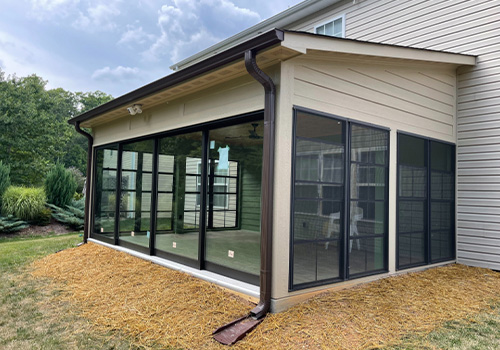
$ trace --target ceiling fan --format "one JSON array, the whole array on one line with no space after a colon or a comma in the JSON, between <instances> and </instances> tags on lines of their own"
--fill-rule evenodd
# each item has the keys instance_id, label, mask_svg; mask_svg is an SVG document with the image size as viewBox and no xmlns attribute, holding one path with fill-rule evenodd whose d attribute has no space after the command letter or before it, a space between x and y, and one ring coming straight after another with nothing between
<instances>
[{"instance_id":1,"label":"ceiling fan","mask_svg":"<svg viewBox=\"0 0 500 350\"><path fill-rule=\"evenodd\" d=\"M249 135L248 138L253 139L263 139L263 136L261 136L258 134L256 128L260 125L257 123L252 123L253 130L248 130ZM236 136L234 137L226 136L225 139L237 139L244 138L244 136Z\"/></svg>"}]
</instances>

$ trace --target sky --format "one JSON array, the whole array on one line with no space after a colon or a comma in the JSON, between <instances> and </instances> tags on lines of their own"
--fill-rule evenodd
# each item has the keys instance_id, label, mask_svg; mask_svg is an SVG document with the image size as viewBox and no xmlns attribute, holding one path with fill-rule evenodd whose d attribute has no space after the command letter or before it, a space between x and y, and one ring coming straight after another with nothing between
<instances>
[{"instance_id":1,"label":"sky","mask_svg":"<svg viewBox=\"0 0 500 350\"><path fill-rule=\"evenodd\" d=\"M302 0L0 0L0 69L8 75L16 74L20 78L34 73L48 81L47 89L61 87L66 90L87 92L99 90L117 97L171 73L169 66L300 2Z\"/></svg>"}]
</instances>

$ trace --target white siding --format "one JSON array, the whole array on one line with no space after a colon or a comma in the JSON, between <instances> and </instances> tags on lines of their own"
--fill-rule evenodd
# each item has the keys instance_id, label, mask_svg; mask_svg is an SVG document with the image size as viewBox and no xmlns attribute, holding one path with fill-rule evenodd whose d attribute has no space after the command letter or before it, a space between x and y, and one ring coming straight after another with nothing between
<instances>
[{"instance_id":1,"label":"white siding","mask_svg":"<svg viewBox=\"0 0 500 350\"><path fill-rule=\"evenodd\" d=\"M500 269L500 221L496 218L500 210L500 40L500 1L482 0L429 1L423 0L403 1L391 0L359 0L354 3L346 1L291 28L295 30L312 31L314 24L327 18L344 14L346 19L346 37L353 39L478 55L478 63L474 68L459 69L457 114L458 204L457 209L458 261L473 265Z\"/></svg>"}]
</instances>

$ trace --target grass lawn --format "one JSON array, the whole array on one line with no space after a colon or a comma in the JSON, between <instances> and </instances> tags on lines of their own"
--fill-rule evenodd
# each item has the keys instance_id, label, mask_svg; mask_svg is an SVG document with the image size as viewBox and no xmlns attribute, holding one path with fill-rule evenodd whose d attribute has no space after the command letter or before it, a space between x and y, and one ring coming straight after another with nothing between
<instances>
[{"instance_id":1,"label":"grass lawn","mask_svg":"<svg viewBox=\"0 0 500 350\"><path fill-rule=\"evenodd\" d=\"M27 265L36 259L69 247L73 247L83 239L77 233L57 236L14 238L0 238L0 350L51 349L136 349L124 338L97 333L92 331L89 322L71 312L71 305L61 302L54 298L57 294L52 288L46 288L48 282L40 279L34 279L27 275Z\"/></svg>"}]
</instances>

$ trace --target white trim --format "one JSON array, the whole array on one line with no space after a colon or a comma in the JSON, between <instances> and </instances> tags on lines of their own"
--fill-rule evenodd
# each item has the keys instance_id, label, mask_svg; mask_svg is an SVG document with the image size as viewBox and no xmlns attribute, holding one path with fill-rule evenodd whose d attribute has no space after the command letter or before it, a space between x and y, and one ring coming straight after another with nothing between
<instances>
[{"instance_id":1,"label":"white trim","mask_svg":"<svg viewBox=\"0 0 500 350\"><path fill-rule=\"evenodd\" d=\"M342 33L341 38L345 38L346 33L345 30L345 14L342 14L342 15L331 18L329 20L322 22L314 27L314 34L317 34L317 28L318 28L332 22L334 23L336 20L341 19L342 19ZM328 34L323 34L326 35ZM335 37L337 36L332 36Z\"/></svg>"},{"instance_id":2,"label":"white trim","mask_svg":"<svg viewBox=\"0 0 500 350\"><path fill-rule=\"evenodd\" d=\"M234 291L240 293L247 295L254 298L259 298L260 292L259 287L254 285L224 276L205 270L200 270L155 256L148 255L120 246L118 246L103 242L95 239L89 238L89 242L97 244L126 253L141 259L146 260L167 268L178 271L183 272L206 281Z\"/></svg>"}]
</instances>

